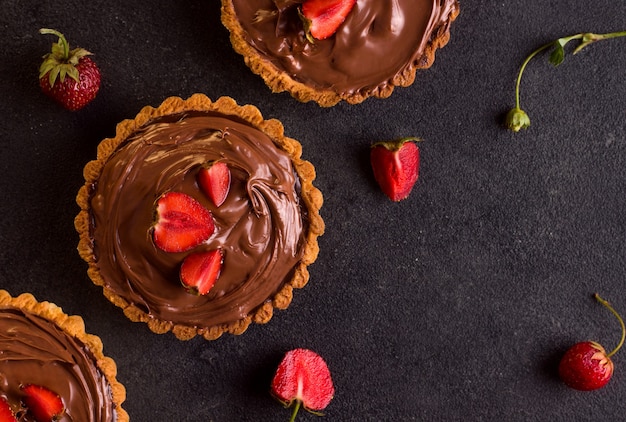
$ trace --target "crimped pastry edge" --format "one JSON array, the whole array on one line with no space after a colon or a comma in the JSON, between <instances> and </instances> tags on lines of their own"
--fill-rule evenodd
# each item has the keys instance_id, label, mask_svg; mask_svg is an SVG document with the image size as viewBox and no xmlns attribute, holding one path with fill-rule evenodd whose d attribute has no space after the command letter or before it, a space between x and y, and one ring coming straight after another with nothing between
<instances>
[{"instance_id":1,"label":"crimped pastry edge","mask_svg":"<svg viewBox=\"0 0 626 422\"><path fill-rule=\"evenodd\" d=\"M95 358L96 364L109 383L117 417L117 422L129 422L129 414L121 407L126 398L126 388L116 379L117 369L115 361L111 358L104 355L102 341L98 336L86 333L83 318L77 315L68 315L58 306L51 302L44 301L40 302L30 293L23 293L15 298L7 291L0 288L0 308L16 308L43 318L53 323L63 330L68 335L77 339L87 346Z\"/></svg>"},{"instance_id":2,"label":"crimped pastry edge","mask_svg":"<svg viewBox=\"0 0 626 422\"><path fill-rule=\"evenodd\" d=\"M308 266L317 259L319 248L317 238L324 233L325 226L319 212L323 202L321 191L312 185L316 175L314 166L301 158L302 147L299 142L284 135L284 128L281 122L275 119L264 119L259 109L252 105L238 105L232 97L223 96L214 101L203 94L197 93L186 99L175 97L166 98L158 107L144 106L134 119L127 119L117 124L115 136L101 141L97 149L97 158L87 163L82 171L86 182L79 190L76 201L81 209L74 221L75 228L79 234L78 253L88 265L88 275L95 285L102 287L104 296L115 305L121 308L128 319L135 322L145 322L152 332L159 334L171 332L180 340L189 340L199 335L208 340L215 340L225 333L239 335L246 331L251 323L266 324L272 317L275 309L285 309L291 304L293 288L303 288L309 280ZM156 118L185 111L214 111L241 118L269 136L277 146L289 154L301 182L301 196L308 211L309 224L301 261L295 269L292 279L285 284L280 291L245 318L230 323L209 327L194 327L157 319L115 293L108 287L99 272L93 252L93 244L89 231L89 198L91 186L97 181L106 162L120 144L141 127Z\"/></svg>"},{"instance_id":3,"label":"crimped pastry edge","mask_svg":"<svg viewBox=\"0 0 626 422\"><path fill-rule=\"evenodd\" d=\"M404 69L401 73L371 89L349 93L341 93L328 89L317 89L295 80L264 57L252 46L246 41L243 28L237 18L232 0L221 0L221 19L222 23L230 33L230 41L235 52L243 56L245 63L253 73L261 77L273 93L289 92L291 96L303 103L313 101L322 107L331 107L343 100L350 104L358 104L370 97L381 98L388 98L393 92L395 87L407 87L413 84L417 70L430 68L434 62L437 49L444 47L449 42L451 23L456 19L460 12L459 1L455 1L448 19L445 23L434 29L421 57L417 58Z\"/></svg>"}]
</instances>

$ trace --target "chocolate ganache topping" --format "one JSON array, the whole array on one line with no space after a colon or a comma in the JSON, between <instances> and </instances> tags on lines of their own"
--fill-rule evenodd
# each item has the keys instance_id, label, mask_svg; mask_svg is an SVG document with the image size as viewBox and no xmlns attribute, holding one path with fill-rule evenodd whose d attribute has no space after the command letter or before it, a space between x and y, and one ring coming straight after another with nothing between
<instances>
[{"instance_id":1,"label":"chocolate ganache topping","mask_svg":"<svg viewBox=\"0 0 626 422\"><path fill-rule=\"evenodd\" d=\"M240 320L273 297L294 274L294 269L301 260L307 225L307 210L302 204L299 178L287 153L277 147L269 136L242 119L209 111L189 112L156 118L141 127L117 148L104 165L90 195L91 233L96 264L106 288L143 311L152 318L192 327L208 327ZM215 230L211 238L191 251L182 253L166 253L154 244L151 232L155 217L155 203L165 192L182 192L196 199L213 214ZM223 251L224 261L221 274L207 295L195 295L185 292L179 280L179 266L188 253L219 248ZM215 160L225 161L231 172L231 187L225 202L217 208L201 190L197 182L197 173L203 164Z\"/></svg>"},{"instance_id":2,"label":"chocolate ganache topping","mask_svg":"<svg viewBox=\"0 0 626 422\"><path fill-rule=\"evenodd\" d=\"M233 10L246 42L262 56L277 68L285 72L294 80L317 89L334 91L345 97L362 92L372 92L381 96L387 96L395 85L407 85L413 82L415 69L429 67L434 59L434 50L448 42L449 34L449 25L459 12L458 2L454 0L358 0L344 22L333 36L327 39L311 42L306 39L301 19L298 15L298 1L256 0L224 0L223 11ZM231 23L228 18L223 19L227 28ZM437 39L438 45L430 44Z\"/></svg>"},{"instance_id":3,"label":"chocolate ganache topping","mask_svg":"<svg viewBox=\"0 0 626 422\"><path fill-rule=\"evenodd\" d=\"M76 338L69 335L53 323L39 316L14 308L0 306L0 393L14 409L22 422L34 422L32 416L24 410L18 410L23 395L19 386L30 384L41 385L55 392L61 397L66 409L59 422L100 422L117 420L109 383L96 364L95 358L86 345Z\"/></svg>"}]
</instances>

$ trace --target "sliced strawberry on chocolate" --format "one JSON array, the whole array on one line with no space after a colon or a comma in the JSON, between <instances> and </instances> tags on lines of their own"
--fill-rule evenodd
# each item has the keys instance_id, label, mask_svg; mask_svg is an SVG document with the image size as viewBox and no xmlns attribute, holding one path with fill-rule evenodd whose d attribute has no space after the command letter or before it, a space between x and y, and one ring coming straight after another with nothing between
<instances>
[{"instance_id":1,"label":"sliced strawberry on chocolate","mask_svg":"<svg viewBox=\"0 0 626 422\"><path fill-rule=\"evenodd\" d=\"M4 397L0 397L0 422L18 422L14 413L11 407L7 401Z\"/></svg>"},{"instance_id":2,"label":"sliced strawberry on chocolate","mask_svg":"<svg viewBox=\"0 0 626 422\"><path fill-rule=\"evenodd\" d=\"M394 141L381 142L373 144L370 153L371 164L375 178L384 193L392 200L396 202L407 198L418 178L420 159L419 149L416 144L417 138L404 138Z\"/></svg>"},{"instance_id":3,"label":"sliced strawberry on chocolate","mask_svg":"<svg viewBox=\"0 0 626 422\"><path fill-rule=\"evenodd\" d=\"M338 30L339 26L343 23L355 4L357 0L305 0L301 7L301 14L304 24L306 34L309 41L314 42L313 39L322 40L330 37Z\"/></svg>"},{"instance_id":4,"label":"sliced strawberry on chocolate","mask_svg":"<svg viewBox=\"0 0 626 422\"><path fill-rule=\"evenodd\" d=\"M313 351L306 349L296 349L287 352L278 367L271 384L271 393L287 407L295 404L291 419L291 421L295 420L296 414L301 406L313 413L325 409L333 398L335 392L329 369L323 358Z\"/></svg>"},{"instance_id":5,"label":"sliced strawberry on chocolate","mask_svg":"<svg viewBox=\"0 0 626 422\"><path fill-rule=\"evenodd\" d=\"M168 192L161 196L157 202L156 211L156 221L153 227L153 239L158 248L166 252L182 252L190 250L204 242L213 234L215 226L212 215L203 205L189 195L179 192Z\"/></svg>"},{"instance_id":6,"label":"sliced strawberry on chocolate","mask_svg":"<svg viewBox=\"0 0 626 422\"><path fill-rule=\"evenodd\" d=\"M217 207L221 206L225 200L229 192L231 183L231 174L228 165L222 161L214 161L209 163L208 163L199 170L197 178L199 184L204 193L206 194Z\"/></svg>"},{"instance_id":7,"label":"sliced strawberry on chocolate","mask_svg":"<svg viewBox=\"0 0 626 422\"><path fill-rule=\"evenodd\" d=\"M217 249L206 252L199 252L188 255L184 260L180 269L180 279L183 285L188 292L195 295L204 295L208 293L213 286L220 275L223 262L223 254L221 249Z\"/></svg>"},{"instance_id":8,"label":"sliced strawberry on chocolate","mask_svg":"<svg viewBox=\"0 0 626 422\"><path fill-rule=\"evenodd\" d=\"M29 413L33 415L37 422L51 422L59 420L65 409L61 397L53 391L43 386L33 384L29 384L21 387L24 394L23 401Z\"/></svg>"}]
</instances>

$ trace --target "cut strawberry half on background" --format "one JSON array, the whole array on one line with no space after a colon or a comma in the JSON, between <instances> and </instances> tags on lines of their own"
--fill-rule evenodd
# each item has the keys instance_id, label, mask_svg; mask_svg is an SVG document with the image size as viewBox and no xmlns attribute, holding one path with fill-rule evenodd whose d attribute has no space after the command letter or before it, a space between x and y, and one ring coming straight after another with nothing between
<instances>
[{"instance_id":1,"label":"cut strawberry half on background","mask_svg":"<svg viewBox=\"0 0 626 422\"><path fill-rule=\"evenodd\" d=\"M394 141L381 142L373 144L370 153L371 164L375 178L384 193L392 200L396 202L407 198L418 178L420 159L419 149L416 144L417 138L404 138Z\"/></svg>"},{"instance_id":2,"label":"cut strawberry half on background","mask_svg":"<svg viewBox=\"0 0 626 422\"><path fill-rule=\"evenodd\" d=\"M231 178L230 170L227 164L221 161L215 161L208 163L199 170L197 178L200 186L203 191L217 207L221 206L225 200L230 190Z\"/></svg>"},{"instance_id":3,"label":"cut strawberry half on background","mask_svg":"<svg viewBox=\"0 0 626 422\"><path fill-rule=\"evenodd\" d=\"M214 231L215 226L211 212L189 195L179 192L167 192L157 201L156 212L156 222L153 227L153 240L160 249L166 252L183 252L192 249L210 238Z\"/></svg>"},{"instance_id":4,"label":"cut strawberry half on background","mask_svg":"<svg viewBox=\"0 0 626 422\"><path fill-rule=\"evenodd\" d=\"M58 394L45 387L32 384L21 387L24 394L23 401L29 411L35 418L39 422L49 422L58 420L65 410L62 400Z\"/></svg>"},{"instance_id":5,"label":"cut strawberry half on background","mask_svg":"<svg viewBox=\"0 0 626 422\"><path fill-rule=\"evenodd\" d=\"M335 391L328 366L321 356L309 349L296 349L287 352L278 367L271 385L272 394L287 407L295 403L291 421L293 421L301 405L307 410L314 413L326 408L332 399Z\"/></svg>"},{"instance_id":6,"label":"cut strawberry half on background","mask_svg":"<svg viewBox=\"0 0 626 422\"><path fill-rule=\"evenodd\" d=\"M11 407L4 397L0 397L0 422L18 422L13 411Z\"/></svg>"},{"instance_id":7,"label":"cut strawberry half on background","mask_svg":"<svg viewBox=\"0 0 626 422\"><path fill-rule=\"evenodd\" d=\"M308 40L313 41L311 38L322 40L327 38L333 35L345 20L355 4L357 0L306 0L301 7L301 15L303 19Z\"/></svg>"},{"instance_id":8,"label":"cut strawberry half on background","mask_svg":"<svg viewBox=\"0 0 626 422\"><path fill-rule=\"evenodd\" d=\"M220 248L213 251L192 253L185 258L180 269L180 280L187 291L192 294L199 295L204 295L208 293L213 286L220 275L223 261L223 254Z\"/></svg>"}]
</instances>

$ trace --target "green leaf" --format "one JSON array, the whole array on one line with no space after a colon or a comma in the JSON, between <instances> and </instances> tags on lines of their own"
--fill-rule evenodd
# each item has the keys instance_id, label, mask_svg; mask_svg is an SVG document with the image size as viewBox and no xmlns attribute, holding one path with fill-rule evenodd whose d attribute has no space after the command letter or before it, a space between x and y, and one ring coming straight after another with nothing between
<instances>
[{"instance_id":1,"label":"green leaf","mask_svg":"<svg viewBox=\"0 0 626 422\"><path fill-rule=\"evenodd\" d=\"M560 65L564 61L565 53L564 46L570 40L567 38L561 38L557 40L556 39L555 43L555 48L552 52L549 58L550 63L556 66Z\"/></svg>"}]
</instances>

